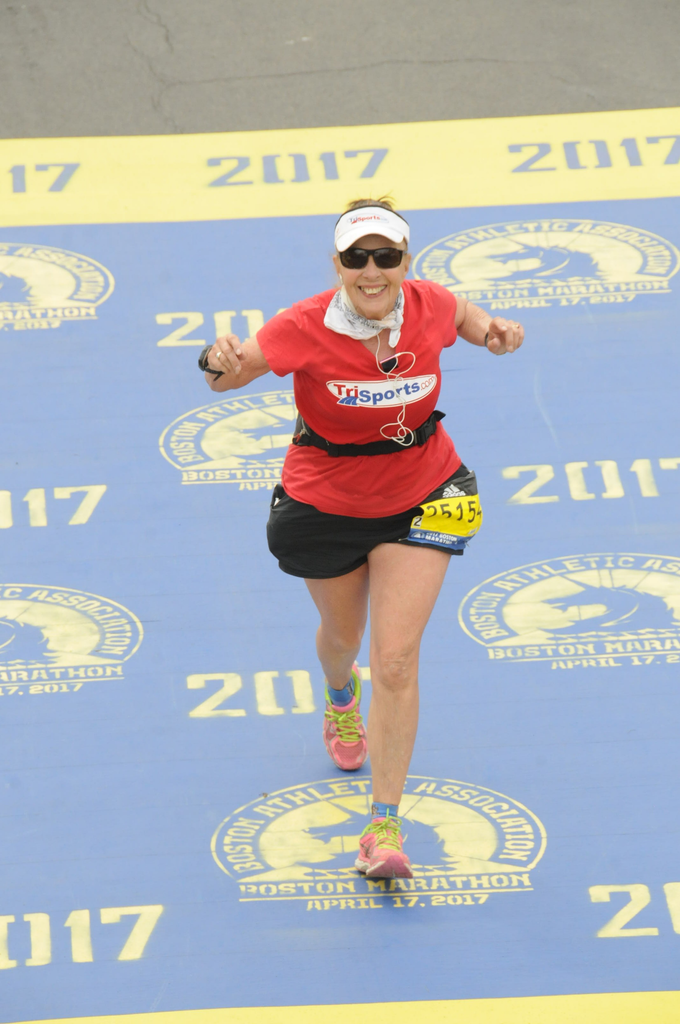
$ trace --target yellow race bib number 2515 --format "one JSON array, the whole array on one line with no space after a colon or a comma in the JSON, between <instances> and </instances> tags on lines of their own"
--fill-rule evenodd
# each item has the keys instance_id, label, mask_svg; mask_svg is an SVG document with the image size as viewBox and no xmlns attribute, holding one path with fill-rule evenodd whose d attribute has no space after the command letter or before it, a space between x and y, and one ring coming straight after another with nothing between
<instances>
[{"instance_id":1,"label":"yellow race bib number 2515","mask_svg":"<svg viewBox=\"0 0 680 1024\"><path fill-rule=\"evenodd\" d=\"M471 495L463 497L436 499L423 504L423 515L413 520L413 526L418 526L422 529L459 537L469 538L475 535L481 526L483 518L479 495Z\"/></svg>"}]
</instances>

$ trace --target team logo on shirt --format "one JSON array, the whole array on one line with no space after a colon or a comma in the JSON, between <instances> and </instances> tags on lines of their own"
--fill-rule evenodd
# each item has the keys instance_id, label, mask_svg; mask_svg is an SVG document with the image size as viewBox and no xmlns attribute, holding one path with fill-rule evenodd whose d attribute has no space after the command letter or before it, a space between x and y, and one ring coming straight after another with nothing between
<instances>
[{"instance_id":1,"label":"team logo on shirt","mask_svg":"<svg viewBox=\"0 0 680 1024\"><path fill-rule=\"evenodd\" d=\"M438 282L456 294L494 309L630 302L638 295L668 293L670 279L680 267L680 253L676 247L658 235L625 225L587 219L537 218L480 226L442 238L420 252L413 262L414 277Z\"/></svg>"},{"instance_id":2,"label":"team logo on shirt","mask_svg":"<svg viewBox=\"0 0 680 1024\"><path fill-rule=\"evenodd\" d=\"M451 780L409 775L400 805L402 827L414 872L413 880L367 880L354 869L361 832L366 824L371 802L370 777L336 778L289 787L267 795L231 813L218 827L210 843L217 866L239 884L241 902L298 900L309 910L376 909L388 900L398 907L472 905L485 903L489 896L505 890L527 891L532 888L530 873L545 851L546 837L543 825L533 813L514 799L482 786Z\"/></svg>"},{"instance_id":3,"label":"team logo on shirt","mask_svg":"<svg viewBox=\"0 0 680 1024\"><path fill-rule=\"evenodd\" d=\"M182 484L232 483L238 485L239 490L273 489L280 480L286 450L291 442L296 415L293 391L281 390L224 399L198 408L179 417L165 429L159 441L161 453L173 466L182 471Z\"/></svg>"},{"instance_id":4,"label":"team logo on shirt","mask_svg":"<svg viewBox=\"0 0 680 1024\"><path fill-rule=\"evenodd\" d=\"M553 669L680 663L680 558L641 554L592 554L537 562L500 574L481 583L464 598L459 613L460 626L474 639L487 647L490 660L548 662Z\"/></svg>"},{"instance_id":5,"label":"team logo on shirt","mask_svg":"<svg viewBox=\"0 0 680 1024\"><path fill-rule=\"evenodd\" d=\"M432 374L400 379L393 380L384 378L376 381L328 381L326 385L331 394L336 398L339 405L369 408L384 408L413 403L427 397L437 385L437 376Z\"/></svg>"},{"instance_id":6,"label":"team logo on shirt","mask_svg":"<svg viewBox=\"0 0 680 1024\"><path fill-rule=\"evenodd\" d=\"M77 689L87 680L122 678L122 663L132 656L141 644L143 633L141 624L135 615L119 603L83 591L42 585L0 584L0 683L15 684L11 692L48 693Z\"/></svg>"},{"instance_id":7,"label":"team logo on shirt","mask_svg":"<svg viewBox=\"0 0 680 1024\"><path fill-rule=\"evenodd\" d=\"M17 330L55 328L65 321L96 320L96 307L107 299L113 290L115 280L105 267L88 257L52 246L17 243L0 243L0 327Z\"/></svg>"}]
</instances>

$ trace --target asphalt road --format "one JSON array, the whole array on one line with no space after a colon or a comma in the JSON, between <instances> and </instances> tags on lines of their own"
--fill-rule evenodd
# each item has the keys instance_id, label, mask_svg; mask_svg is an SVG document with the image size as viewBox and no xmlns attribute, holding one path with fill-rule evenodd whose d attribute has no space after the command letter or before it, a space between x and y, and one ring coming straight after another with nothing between
<instances>
[{"instance_id":1,"label":"asphalt road","mask_svg":"<svg viewBox=\"0 0 680 1024\"><path fill-rule=\"evenodd\" d=\"M680 105L680 4L673 0L370 0L139 0L0 0L0 78L3 99L0 117L0 137L22 137L199 132L448 119Z\"/></svg>"}]
</instances>

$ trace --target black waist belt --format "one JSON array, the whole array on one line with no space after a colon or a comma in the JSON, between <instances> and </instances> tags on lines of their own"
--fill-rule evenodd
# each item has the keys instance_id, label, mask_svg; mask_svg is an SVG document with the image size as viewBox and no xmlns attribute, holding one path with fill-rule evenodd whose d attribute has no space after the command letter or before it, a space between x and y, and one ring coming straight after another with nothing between
<instances>
[{"instance_id":1,"label":"black waist belt","mask_svg":"<svg viewBox=\"0 0 680 1024\"><path fill-rule=\"evenodd\" d=\"M423 446L436 431L438 422L446 415L440 411L436 409L427 420L413 431L413 437L410 442L401 444L394 440L388 439L361 444L336 444L327 440L317 433L298 415L292 443L298 446L312 446L322 450L332 457L351 456L349 457L380 455L394 453L415 446Z\"/></svg>"}]
</instances>

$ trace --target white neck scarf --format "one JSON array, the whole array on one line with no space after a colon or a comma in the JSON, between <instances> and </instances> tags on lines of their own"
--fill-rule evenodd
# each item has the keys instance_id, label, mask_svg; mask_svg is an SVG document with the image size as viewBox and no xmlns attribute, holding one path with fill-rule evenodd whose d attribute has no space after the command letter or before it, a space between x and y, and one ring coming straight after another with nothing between
<instances>
[{"instance_id":1,"label":"white neck scarf","mask_svg":"<svg viewBox=\"0 0 680 1024\"><path fill-rule=\"evenodd\" d=\"M357 340L369 340L379 335L383 329L390 329L389 346L395 348L399 340L404 317L405 299L403 289L399 291L394 307L382 320L367 319L356 310L343 286L334 296L326 312L324 320L325 326L337 333L349 336Z\"/></svg>"}]
</instances>

